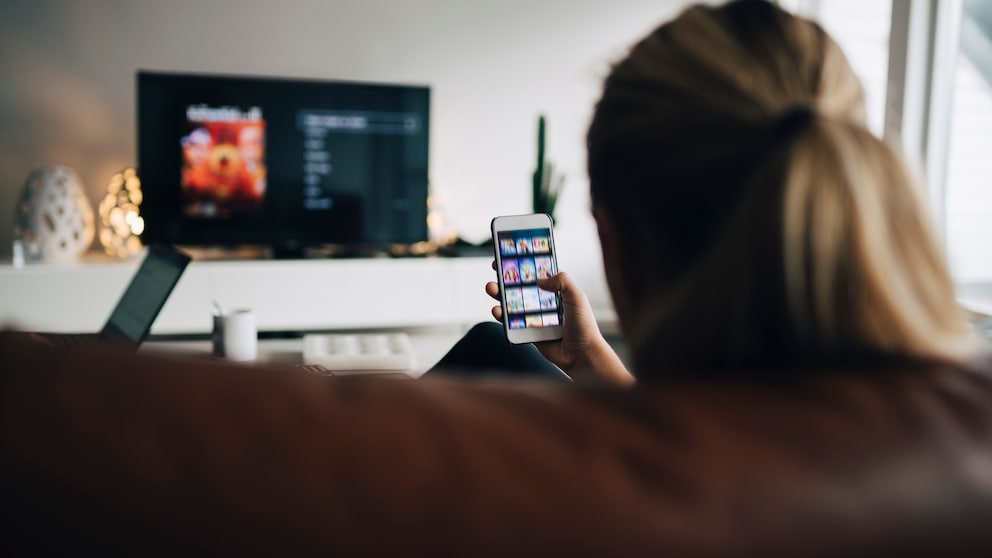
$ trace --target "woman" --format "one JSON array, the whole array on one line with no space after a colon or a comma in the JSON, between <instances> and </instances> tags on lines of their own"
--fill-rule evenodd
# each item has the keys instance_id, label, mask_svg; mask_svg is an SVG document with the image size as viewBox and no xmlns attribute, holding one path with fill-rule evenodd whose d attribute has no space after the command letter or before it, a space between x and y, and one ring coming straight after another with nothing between
<instances>
[{"instance_id":1,"label":"woman","mask_svg":"<svg viewBox=\"0 0 992 558\"><path fill-rule=\"evenodd\" d=\"M609 287L638 378L748 370L772 373L868 359L962 359L974 348L968 327L954 300L952 283L909 170L894 150L866 129L863 90L839 47L816 23L791 15L766 1L736 1L719 7L693 6L640 41L609 75L588 131L588 164L594 217L597 223ZM542 282L542 288L561 291L565 312L565 339L540 345L541 353L576 380L630 384L633 379L598 331L586 298L565 274ZM485 290L495 298L498 286L489 282Z\"/></svg>"}]
</instances>

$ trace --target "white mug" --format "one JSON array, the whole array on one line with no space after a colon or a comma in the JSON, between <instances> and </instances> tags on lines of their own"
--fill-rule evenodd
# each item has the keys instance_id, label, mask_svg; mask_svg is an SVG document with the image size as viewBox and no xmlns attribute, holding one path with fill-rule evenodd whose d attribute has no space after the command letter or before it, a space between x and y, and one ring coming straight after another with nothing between
<instances>
[{"instance_id":1,"label":"white mug","mask_svg":"<svg viewBox=\"0 0 992 558\"><path fill-rule=\"evenodd\" d=\"M236 309L222 316L221 332L219 338L222 354L227 359L237 361L249 361L257 359L257 330L255 314L251 309Z\"/></svg>"}]
</instances>

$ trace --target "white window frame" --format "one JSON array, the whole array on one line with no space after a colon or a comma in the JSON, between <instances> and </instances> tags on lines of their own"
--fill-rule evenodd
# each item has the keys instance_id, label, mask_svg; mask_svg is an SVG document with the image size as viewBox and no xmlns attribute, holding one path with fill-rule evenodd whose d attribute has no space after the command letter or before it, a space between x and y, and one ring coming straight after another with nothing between
<instances>
[{"instance_id":1,"label":"white window frame","mask_svg":"<svg viewBox=\"0 0 992 558\"><path fill-rule=\"evenodd\" d=\"M954 91L954 74L960 50L961 0L893 0L884 137L899 147L909 161L918 163L937 232L946 249L946 178L951 105Z\"/></svg>"}]
</instances>

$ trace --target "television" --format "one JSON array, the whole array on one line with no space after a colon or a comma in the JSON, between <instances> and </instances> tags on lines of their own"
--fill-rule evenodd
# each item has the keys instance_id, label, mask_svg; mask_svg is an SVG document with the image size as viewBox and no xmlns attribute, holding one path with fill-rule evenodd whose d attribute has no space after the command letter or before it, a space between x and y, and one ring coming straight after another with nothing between
<instances>
[{"instance_id":1,"label":"television","mask_svg":"<svg viewBox=\"0 0 992 558\"><path fill-rule=\"evenodd\" d=\"M392 245L408 245L427 240L428 157L430 89L426 86L250 76L154 72L138 71L136 87L138 172L143 189L144 242L219 247L257 245L292 254L309 247L331 245L384 249Z\"/></svg>"}]
</instances>

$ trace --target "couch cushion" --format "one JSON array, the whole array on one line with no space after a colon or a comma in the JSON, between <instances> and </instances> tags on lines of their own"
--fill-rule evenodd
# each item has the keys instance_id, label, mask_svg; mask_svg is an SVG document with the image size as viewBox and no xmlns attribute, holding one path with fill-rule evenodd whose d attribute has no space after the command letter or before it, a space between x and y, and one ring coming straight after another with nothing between
<instances>
[{"instance_id":1,"label":"couch cushion","mask_svg":"<svg viewBox=\"0 0 992 558\"><path fill-rule=\"evenodd\" d=\"M14 551L68 546L152 554L510 555L536 554L689 556L990 555L992 538L992 383L981 368L934 366L811 375L791 383L667 382L627 390L585 389L557 384L316 377L295 369L245 366L148 354L132 355L97 349L66 351L39 346L10 334L0 336L0 451L5 507L14 514L1 544Z\"/></svg>"}]
</instances>

